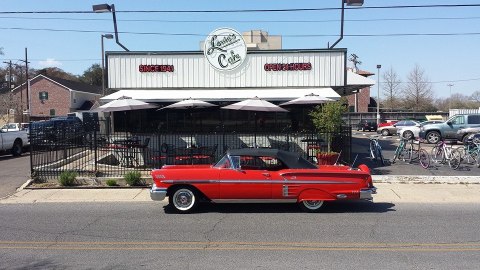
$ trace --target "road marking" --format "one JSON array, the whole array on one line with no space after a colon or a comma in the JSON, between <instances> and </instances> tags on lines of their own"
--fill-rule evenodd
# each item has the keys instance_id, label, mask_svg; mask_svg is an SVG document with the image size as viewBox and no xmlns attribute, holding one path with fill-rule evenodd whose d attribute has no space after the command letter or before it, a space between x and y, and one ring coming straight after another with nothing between
<instances>
[{"instance_id":1,"label":"road marking","mask_svg":"<svg viewBox=\"0 0 480 270\"><path fill-rule=\"evenodd\" d=\"M21 241L0 241L0 249L31 249L35 250L39 249L50 250L173 250L243 250L247 251L252 250L298 251L354 251L415 252L463 252L467 251L476 252L480 252L480 243L327 243L305 242L177 242L173 241L157 242L61 242L47 241L43 242Z\"/></svg>"}]
</instances>

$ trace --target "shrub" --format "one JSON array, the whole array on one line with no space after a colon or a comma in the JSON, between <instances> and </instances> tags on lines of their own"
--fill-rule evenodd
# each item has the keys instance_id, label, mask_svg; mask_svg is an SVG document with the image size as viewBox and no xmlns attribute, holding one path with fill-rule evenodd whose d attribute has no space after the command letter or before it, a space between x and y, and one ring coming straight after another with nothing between
<instances>
[{"instance_id":1,"label":"shrub","mask_svg":"<svg viewBox=\"0 0 480 270\"><path fill-rule=\"evenodd\" d=\"M59 182L61 186L72 186L76 184L76 179L77 175L76 172L70 171L65 171L60 174Z\"/></svg>"},{"instance_id":2,"label":"shrub","mask_svg":"<svg viewBox=\"0 0 480 270\"><path fill-rule=\"evenodd\" d=\"M106 185L109 186L117 186L117 184L116 180L112 179L108 179L106 182Z\"/></svg>"},{"instance_id":3,"label":"shrub","mask_svg":"<svg viewBox=\"0 0 480 270\"><path fill-rule=\"evenodd\" d=\"M141 179L141 173L137 171L129 171L124 177L125 180L128 185L133 186L143 185L144 184L142 180Z\"/></svg>"}]
</instances>

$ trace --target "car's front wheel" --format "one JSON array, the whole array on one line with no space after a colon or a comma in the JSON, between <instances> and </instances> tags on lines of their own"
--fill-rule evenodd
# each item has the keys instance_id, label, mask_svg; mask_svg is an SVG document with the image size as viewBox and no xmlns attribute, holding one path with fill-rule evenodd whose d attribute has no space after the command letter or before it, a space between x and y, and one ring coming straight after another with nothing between
<instances>
[{"instance_id":1,"label":"car's front wheel","mask_svg":"<svg viewBox=\"0 0 480 270\"><path fill-rule=\"evenodd\" d=\"M193 211L196 207L198 203L197 200L196 192L193 188L189 187L183 187L175 190L171 196L169 196L169 204L179 213L188 213Z\"/></svg>"},{"instance_id":2,"label":"car's front wheel","mask_svg":"<svg viewBox=\"0 0 480 270\"><path fill-rule=\"evenodd\" d=\"M323 205L324 205L324 201L320 200L303 200L305 201L301 201L299 204L302 209L303 210L307 212L319 212Z\"/></svg>"},{"instance_id":3,"label":"car's front wheel","mask_svg":"<svg viewBox=\"0 0 480 270\"><path fill-rule=\"evenodd\" d=\"M412 139L413 139L414 135L412 131L407 130L407 132L406 130L403 134L403 137L409 140Z\"/></svg>"},{"instance_id":4,"label":"car's front wheel","mask_svg":"<svg viewBox=\"0 0 480 270\"><path fill-rule=\"evenodd\" d=\"M426 136L426 141L431 144L435 144L440 141L441 138L439 132L435 131L430 131Z\"/></svg>"},{"instance_id":5,"label":"car's front wheel","mask_svg":"<svg viewBox=\"0 0 480 270\"><path fill-rule=\"evenodd\" d=\"M387 136L390 135L389 130L387 129L383 129L381 132L381 133L383 136Z\"/></svg>"}]
</instances>

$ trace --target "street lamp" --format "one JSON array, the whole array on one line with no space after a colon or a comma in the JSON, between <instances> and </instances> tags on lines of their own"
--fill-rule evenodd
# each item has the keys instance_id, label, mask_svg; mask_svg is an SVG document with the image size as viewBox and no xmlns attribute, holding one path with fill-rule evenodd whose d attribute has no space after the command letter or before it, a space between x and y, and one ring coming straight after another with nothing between
<instances>
[{"instance_id":1,"label":"street lamp","mask_svg":"<svg viewBox=\"0 0 480 270\"><path fill-rule=\"evenodd\" d=\"M114 4L109 5L107 4L99 4L97 5L93 5L92 7L94 12L96 13L100 13L111 12L113 17L114 29L116 43L120 46L126 51L130 51L128 49L119 42L118 35L116 19L115 7Z\"/></svg>"},{"instance_id":2,"label":"street lamp","mask_svg":"<svg viewBox=\"0 0 480 270\"><path fill-rule=\"evenodd\" d=\"M104 38L109 39L113 39L113 35L111 34L102 34L101 37L101 43L102 61L101 65L102 63L101 69L102 67L102 93L104 97L105 95L105 71L104 49Z\"/></svg>"},{"instance_id":3,"label":"street lamp","mask_svg":"<svg viewBox=\"0 0 480 270\"><path fill-rule=\"evenodd\" d=\"M454 84L447 84L447 87L448 85L450 90L449 93L449 108L448 106L449 110L449 114L450 114L451 106L452 93L451 90L453 85L454 87Z\"/></svg>"},{"instance_id":4,"label":"street lamp","mask_svg":"<svg viewBox=\"0 0 480 270\"><path fill-rule=\"evenodd\" d=\"M376 66L378 71L377 80L377 127L380 122L380 89L380 71L381 65L377 64L379 65Z\"/></svg>"},{"instance_id":5,"label":"street lamp","mask_svg":"<svg viewBox=\"0 0 480 270\"><path fill-rule=\"evenodd\" d=\"M341 21L340 36L339 38L333 45L329 47L331 49L335 47L343 38L344 28L344 16L345 4L346 2L347 6L362 6L364 2L364 0L341 0Z\"/></svg>"}]
</instances>

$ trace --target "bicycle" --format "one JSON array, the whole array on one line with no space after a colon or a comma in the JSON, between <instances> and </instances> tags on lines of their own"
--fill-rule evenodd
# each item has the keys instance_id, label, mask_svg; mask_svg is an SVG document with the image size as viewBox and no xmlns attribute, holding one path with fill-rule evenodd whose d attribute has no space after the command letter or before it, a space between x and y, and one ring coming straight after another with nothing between
<instances>
[{"instance_id":1,"label":"bicycle","mask_svg":"<svg viewBox=\"0 0 480 270\"><path fill-rule=\"evenodd\" d=\"M395 151L394 156L392 160L392 163L395 163L396 159L400 159L404 161L410 161L411 159L411 151L408 149L407 148L408 139L401 137L400 138L400 142Z\"/></svg>"},{"instance_id":2,"label":"bicycle","mask_svg":"<svg viewBox=\"0 0 480 270\"><path fill-rule=\"evenodd\" d=\"M378 141L378 139L379 135L374 135L369 137L370 141L369 148L370 157L371 159L376 161L379 162L380 165L385 165L385 161L383 156L381 147Z\"/></svg>"},{"instance_id":3,"label":"bicycle","mask_svg":"<svg viewBox=\"0 0 480 270\"><path fill-rule=\"evenodd\" d=\"M452 151L454 150L451 145L447 147L447 143L443 140L440 140L433 148L431 153L431 158L434 163L442 163L448 162L449 167L455 170L459 167L461 159L460 153L457 151Z\"/></svg>"},{"instance_id":4,"label":"bicycle","mask_svg":"<svg viewBox=\"0 0 480 270\"><path fill-rule=\"evenodd\" d=\"M412 160L417 159L422 167L426 169L430 166L430 157L428 153L425 149L421 148L421 142L423 142L423 140L419 139L417 140L411 140L410 147L409 146L410 156L409 154L410 159L408 160L409 164ZM414 145L418 145L417 149Z\"/></svg>"},{"instance_id":5,"label":"bicycle","mask_svg":"<svg viewBox=\"0 0 480 270\"><path fill-rule=\"evenodd\" d=\"M479 160L480 152L480 142L473 141L472 139L468 139L464 144L463 147L458 148L452 151L458 152L461 158L461 162L465 160L467 164L474 164L478 167L480 164Z\"/></svg>"}]
</instances>

